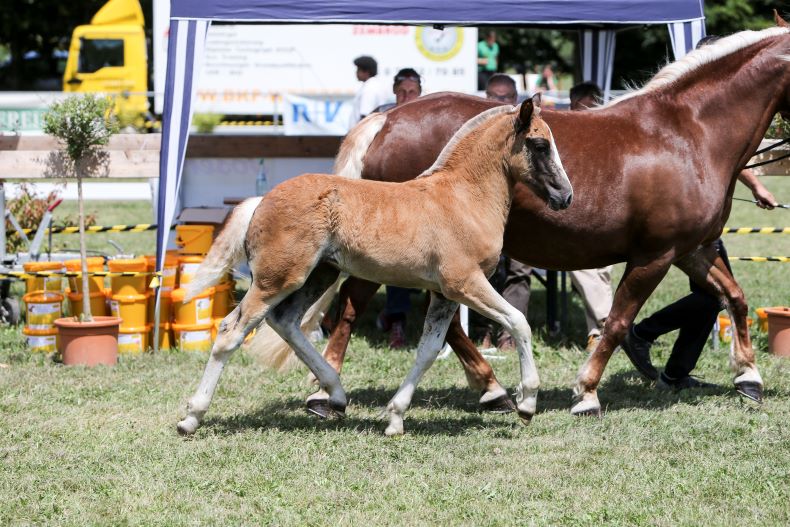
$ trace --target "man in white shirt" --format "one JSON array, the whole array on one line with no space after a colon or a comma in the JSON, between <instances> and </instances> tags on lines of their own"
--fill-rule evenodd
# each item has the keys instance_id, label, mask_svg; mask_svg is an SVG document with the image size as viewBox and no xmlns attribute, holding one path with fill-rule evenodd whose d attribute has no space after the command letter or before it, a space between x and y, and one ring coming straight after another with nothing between
<instances>
[{"instance_id":1,"label":"man in white shirt","mask_svg":"<svg viewBox=\"0 0 790 527\"><path fill-rule=\"evenodd\" d=\"M349 125L350 128L381 105L391 101L392 95L391 87L386 83L382 83L377 76L377 62L371 56L360 56L353 61L357 69L356 75L358 80L363 82L352 103L352 110Z\"/></svg>"}]
</instances>

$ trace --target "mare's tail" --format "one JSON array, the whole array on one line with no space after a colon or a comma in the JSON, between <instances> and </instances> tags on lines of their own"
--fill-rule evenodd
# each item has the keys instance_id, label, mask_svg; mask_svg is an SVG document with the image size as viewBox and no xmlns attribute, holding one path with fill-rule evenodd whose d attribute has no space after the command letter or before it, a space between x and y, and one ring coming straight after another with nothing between
<instances>
[{"instance_id":1,"label":"mare's tail","mask_svg":"<svg viewBox=\"0 0 790 527\"><path fill-rule=\"evenodd\" d=\"M244 249L244 240L254 212L262 198L254 197L244 201L235 208L225 226L213 243L206 257L200 265L196 274L191 282L186 286L185 301L189 301L202 291L218 283L231 269L235 265L241 262L245 256Z\"/></svg>"},{"instance_id":2,"label":"mare's tail","mask_svg":"<svg viewBox=\"0 0 790 527\"><path fill-rule=\"evenodd\" d=\"M386 122L386 114L378 113L367 117L349 132L340 147L333 170L336 175L352 179L361 179L364 157L373 141ZM261 365L281 371L285 371L298 364L292 349L277 333L267 326L261 326L247 345L247 350ZM302 320L301 329L308 336L320 330L320 323L328 310L345 276L341 274L337 281L309 308Z\"/></svg>"}]
</instances>

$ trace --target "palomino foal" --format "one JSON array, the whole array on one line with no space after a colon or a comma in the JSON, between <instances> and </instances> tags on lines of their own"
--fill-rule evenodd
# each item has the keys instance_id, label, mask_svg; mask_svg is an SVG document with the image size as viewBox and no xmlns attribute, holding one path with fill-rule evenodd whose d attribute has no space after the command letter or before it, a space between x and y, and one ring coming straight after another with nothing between
<instances>
[{"instance_id":1,"label":"palomino foal","mask_svg":"<svg viewBox=\"0 0 790 527\"><path fill-rule=\"evenodd\" d=\"M349 179L336 176L308 174L283 182L262 198L251 199L238 207L189 286L188 299L228 271L237 256L245 252L253 276L250 288L240 304L223 320L202 379L177 430L184 434L193 434L207 410L224 364L250 331L265 321L292 347L329 395L327 408L337 416L344 415L347 400L337 373L313 347L299 327L307 308L332 285L341 271L376 282L431 290L431 300L413 368L389 404L387 435L403 434L403 418L419 380L436 358L459 301L505 327L515 338L521 364L521 382L517 389L517 410L526 422L535 414L539 379L532 355L530 330L524 315L507 303L487 281L501 253L504 228L516 182L528 184L556 211L570 206L573 190L559 160L550 130L540 116L538 95L516 107L496 107L470 120L456 133L435 162L420 178L401 184Z\"/></svg>"}]
</instances>

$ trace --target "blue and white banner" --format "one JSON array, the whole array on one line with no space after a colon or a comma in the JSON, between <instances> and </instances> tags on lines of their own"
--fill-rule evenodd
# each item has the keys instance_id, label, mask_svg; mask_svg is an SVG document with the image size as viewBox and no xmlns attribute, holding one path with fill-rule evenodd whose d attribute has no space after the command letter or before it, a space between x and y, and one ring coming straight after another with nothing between
<instances>
[{"instance_id":1,"label":"blue and white banner","mask_svg":"<svg viewBox=\"0 0 790 527\"><path fill-rule=\"evenodd\" d=\"M283 112L285 135L345 135L348 131L348 126L352 105L351 97L313 96L301 96L288 93L285 97L285 108Z\"/></svg>"}]
</instances>

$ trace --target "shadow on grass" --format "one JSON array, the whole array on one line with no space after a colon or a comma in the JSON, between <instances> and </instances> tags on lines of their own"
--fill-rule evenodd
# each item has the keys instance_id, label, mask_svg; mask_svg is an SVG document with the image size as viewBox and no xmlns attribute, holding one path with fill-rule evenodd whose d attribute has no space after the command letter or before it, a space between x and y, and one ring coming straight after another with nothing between
<instances>
[{"instance_id":1,"label":"shadow on grass","mask_svg":"<svg viewBox=\"0 0 790 527\"><path fill-rule=\"evenodd\" d=\"M386 426L386 419L369 415L381 412L395 392L391 388L375 387L351 390L348 394L349 406L347 417L341 420L321 420L307 413L302 398L291 398L269 403L251 413L226 417L207 418L205 426L219 433L235 433L250 429L275 429L283 431L314 430L351 430L380 434ZM484 427L506 433L520 423L514 414L502 415L500 419L479 413L476 395L468 390L453 388L417 389L411 408L436 411L453 410L464 413L462 415L425 417L406 414L406 428L409 434L453 436L465 434L471 429ZM695 404L713 396L739 397L731 386L670 392L660 392L634 372L618 372L607 379L598 391L605 413L637 409L663 411L679 403ZM551 388L540 391L538 402L538 413L569 410L572 392L570 388ZM365 417L354 416L361 410Z\"/></svg>"}]
</instances>

